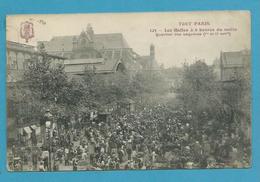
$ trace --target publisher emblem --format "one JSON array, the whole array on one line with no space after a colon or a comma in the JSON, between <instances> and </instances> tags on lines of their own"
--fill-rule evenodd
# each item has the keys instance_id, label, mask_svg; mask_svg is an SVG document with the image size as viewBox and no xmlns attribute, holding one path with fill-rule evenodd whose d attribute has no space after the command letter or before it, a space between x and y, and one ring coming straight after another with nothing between
<instances>
[{"instance_id":1,"label":"publisher emblem","mask_svg":"<svg viewBox=\"0 0 260 182\"><path fill-rule=\"evenodd\" d=\"M26 21L24 22L22 22L21 25L20 30L20 34L21 38L25 39L26 43L28 43L28 40L34 37L34 34L33 23Z\"/></svg>"}]
</instances>

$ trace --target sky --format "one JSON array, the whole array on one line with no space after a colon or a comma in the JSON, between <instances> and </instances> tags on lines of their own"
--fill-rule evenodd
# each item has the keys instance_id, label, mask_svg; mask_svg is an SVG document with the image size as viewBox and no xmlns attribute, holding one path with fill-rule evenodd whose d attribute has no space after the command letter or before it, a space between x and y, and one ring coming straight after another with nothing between
<instances>
[{"instance_id":1,"label":"sky","mask_svg":"<svg viewBox=\"0 0 260 182\"><path fill-rule=\"evenodd\" d=\"M199 59L203 59L206 63L211 64L215 59L219 57L221 51L238 51L244 49L251 49L251 34L250 13L247 11L206 11L204 12L190 12L136 13L108 13L86 14L63 14L35 15L31 14L25 15L15 15L7 16L6 26L7 32L7 40L32 45L36 45L38 41L49 41L53 36L72 35L79 35L82 30L86 30L87 25L91 24L96 34L115 33L122 33L131 48L140 55L148 55L150 44L154 44L155 48L155 55L158 63L162 64L166 67L177 66L181 66L184 62L191 63ZM217 35L195 36L175 36L175 31L169 36L158 36L153 32L156 28L157 33L164 34L166 29L174 31L184 29L190 30L195 28L200 29L214 29L214 34L217 28L228 29L232 29L231 34ZM34 33L35 36L26 43L24 39L20 37L20 26L23 21L29 21L33 23ZM202 32L210 32L206 30Z\"/></svg>"}]
</instances>

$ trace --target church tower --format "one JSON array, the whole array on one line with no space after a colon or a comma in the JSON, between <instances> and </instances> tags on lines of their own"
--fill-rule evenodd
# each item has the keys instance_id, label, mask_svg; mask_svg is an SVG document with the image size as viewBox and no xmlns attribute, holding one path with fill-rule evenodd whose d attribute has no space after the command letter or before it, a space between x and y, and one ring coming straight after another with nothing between
<instances>
[{"instance_id":1,"label":"church tower","mask_svg":"<svg viewBox=\"0 0 260 182\"><path fill-rule=\"evenodd\" d=\"M155 47L152 43L150 46L150 55L153 60L155 57Z\"/></svg>"},{"instance_id":2,"label":"church tower","mask_svg":"<svg viewBox=\"0 0 260 182\"><path fill-rule=\"evenodd\" d=\"M80 35L78 41L78 47L79 49L83 49L87 47L88 41L87 35L84 30L83 30Z\"/></svg>"},{"instance_id":3,"label":"church tower","mask_svg":"<svg viewBox=\"0 0 260 182\"><path fill-rule=\"evenodd\" d=\"M72 58L77 59L84 59L97 58L101 58L102 56L100 52L95 48L94 43L94 32L92 27L91 24L88 24L86 29L82 31L78 37L78 39L75 35L72 40L73 46L73 51Z\"/></svg>"},{"instance_id":4,"label":"church tower","mask_svg":"<svg viewBox=\"0 0 260 182\"><path fill-rule=\"evenodd\" d=\"M88 24L87 26L87 30L86 30L88 37L88 38L90 42L94 42L94 32L92 27L91 24Z\"/></svg>"},{"instance_id":5,"label":"church tower","mask_svg":"<svg viewBox=\"0 0 260 182\"><path fill-rule=\"evenodd\" d=\"M73 43L73 51L77 49L78 47L78 41L76 36L73 36L72 45Z\"/></svg>"},{"instance_id":6,"label":"church tower","mask_svg":"<svg viewBox=\"0 0 260 182\"><path fill-rule=\"evenodd\" d=\"M148 62L149 68L147 69L152 70L154 69L155 53L155 47L152 43L150 46L150 57L149 64Z\"/></svg>"}]
</instances>

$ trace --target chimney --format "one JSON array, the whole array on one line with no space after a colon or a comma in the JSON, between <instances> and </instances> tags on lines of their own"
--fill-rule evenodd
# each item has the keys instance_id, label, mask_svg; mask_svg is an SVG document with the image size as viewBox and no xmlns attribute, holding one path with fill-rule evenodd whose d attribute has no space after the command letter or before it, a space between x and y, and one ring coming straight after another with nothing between
<instances>
[{"instance_id":1,"label":"chimney","mask_svg":"<svg viewBox=\"0 0 260 182\"><path fill-rule=\"evenodd\" d=\"M78 46L78 41L76 36L73 36L73 41L72 39L73 45L73 50L76 50Z\"/></svg>"},{"instance_id":2,"label":"chimney","mask_svg":"<svg viewBox=\"0 0 260 182\"><path fill-rule=\"evenodd\" d=\"M150 56L153 58L155 58L155 48L153 44L151 44L150 47Z\"/></svg>"},{"instance_id":3,"label":"chimney","mask_svg":"<svg viewBox=\"0 0 260 182\"><path fill-rule=\"evenodd\" d=\"M91 24L88 24L87 26L87 30L86 31L88 35L88 37L92 43L94 40L94 32L92 27Z\"/></svg>"}]
</instances>

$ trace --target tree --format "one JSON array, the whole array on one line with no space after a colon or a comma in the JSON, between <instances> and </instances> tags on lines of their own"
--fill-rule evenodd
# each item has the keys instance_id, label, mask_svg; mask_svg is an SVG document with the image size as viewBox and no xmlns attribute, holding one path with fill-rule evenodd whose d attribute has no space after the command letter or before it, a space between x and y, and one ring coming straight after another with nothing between
<instances>
[{"instance_id":1,"label":"tree","mask_svg":"<svg viewBox=\"0 0 260 182\"><path fill-rule=\"evenodd\" d=\"M213 71L213 69L205 63L201 61L198 61L193 64L189 65L184 65L183 72L183 76L181 84L179 90L178 88L179 94L179 98L182 102L184 107L188 110L190 110L194 111L198 113L206 110L207 111L211 111L214 105L215 107L218 103L218 95L216 91L216 86L215 77Z\"/></svg>"},{"instance_id":2,"label":"tree","mask_svg":"<svg viewBox=\"0 0 260 182\"><path fill-rule=\"evenodd\" d=\"M65 109L68 103L67 100L69 99L64 99L64 91L70 92L70 83L68 82L68 78L64 70L64 64L59 64L53 65L51 62L50 57L45 51L44 46L39 46L38 48L39 52L29 61L28 71L27 69L24 73L22 83L22 88L19 88L20 92L24 92L23 102L30 108L26 115L34 115L39 118L43 113L46 108L50 109L54 112L53 114L61 113L62 110L65 114Z\"/></svg>"},{"instance_id":3,"label":"tree","mask_svg":"<svg viewBox=\"0 0 260 182\"><path fill-rule=\"evenodd\" d=\"M94 70L87 70L89 71L85 71L85 73L82 78L82 84L84 85L85 93L88 93L90 98L89 99L99 105L103 105L112 104L124 99L133 97L133 94L131 90L131 81L130 77L127 73L119 72L113 74L107 75L103 75L95 74Z\"/></svg>"},{"instance_id":4,"label":"tree","mask_svg":"<svg viewBox=\"0 0 260 182\"><path fill-rule=\"evenodd\" d=\"M34 97L44 101L59 101L60 97L61 90L66 86L68 85L67 79L67 75L65 73L63 64L59 64L54 67L51 66L51 63L49 58L44 55L40 55L40 58L34 57L31 61L27 71L25 72L24 77L24 81L27 86L31 90Z\"/></svg>"},{"instance_id":5,"label":"tree","mask_svg":"<svg viewBox=\"0 0 260 182\"><path fill-rule=\"evenodd\" d=\"M136 74L133 79L133 86L135 89L139 94L146 93L151 93L155 94L160 93L164 93L166 88L166 83L164 78L163 75L157 72L150 72L141 71Z\"/></svg>"}]
</instances>

